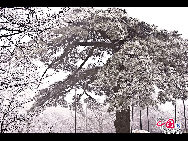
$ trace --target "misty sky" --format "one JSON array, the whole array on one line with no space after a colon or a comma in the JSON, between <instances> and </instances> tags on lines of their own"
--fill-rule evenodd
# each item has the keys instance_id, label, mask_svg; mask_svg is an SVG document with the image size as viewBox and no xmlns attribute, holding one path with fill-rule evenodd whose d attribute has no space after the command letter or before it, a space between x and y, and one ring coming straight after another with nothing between
<instances>
[{"instance_id":1,"label":"misty sky","mask_svg":"<svg viewBox=\"0 0 188 141\"><path fill-rule=\"evenodd\" d=\"M149 24L155 24L160 29L165 29L169 31L173 31L175 30L179 31L183 38L188 39L188 21L187 17L188 11L188 7L125 7L126 10L129 16L136 18Z\"/></svg>"}]
</instances>

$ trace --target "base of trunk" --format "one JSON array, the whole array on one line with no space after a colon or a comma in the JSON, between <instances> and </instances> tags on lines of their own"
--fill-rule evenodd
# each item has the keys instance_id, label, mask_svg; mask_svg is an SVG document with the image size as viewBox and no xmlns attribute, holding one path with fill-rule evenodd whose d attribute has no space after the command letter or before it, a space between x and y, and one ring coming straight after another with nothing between
<instances>
[{"instance_id":1,"label":"base of trunk","mask_svg":"<svg viewBox=\"0 0 188 141\"><path fill-rule=\"evenodd\" d=\"M114 125L116 129L116 133L130 133L130 109L128 109L126 110L116 111L116 120L114 121Z\"/></svg>"}]
</instances>

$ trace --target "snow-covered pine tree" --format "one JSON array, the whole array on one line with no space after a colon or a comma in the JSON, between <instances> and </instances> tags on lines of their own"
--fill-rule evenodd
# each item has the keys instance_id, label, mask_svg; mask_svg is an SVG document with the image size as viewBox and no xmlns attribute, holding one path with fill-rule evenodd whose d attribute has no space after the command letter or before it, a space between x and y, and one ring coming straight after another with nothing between
<instances>
[{"instance_id":1,"label":"snow-covered pine tree","mask_svg":"<svg viewBox=\"0 0 188 141\"><path fill-rule=\"evenodd\" d=\"M168 100L171 100L171 96L175 97L180 92L175 89L170 89L171 85L174 85L174 76L182 77L182 74L187 74L186 70L187 62L187 42L175 35L164 30L158 31L155 26L149 25L145 22L141 22L128 16L125 10L114 8L110 8L106 10L96 10L93 8L72 8L66 9L58 15L54 15L53 20L45 21L51 28L41 29L42 33L38 35L24 48L28 51L24 54L33 59L37 59L44 63L47 67L40 79L38 86L47 75L48 70L52 69L56 72L62 70L70 73L67 78L53 84L46 88L41 90L36 97L37 101L30 110L34 110L48 106L59 104L68 107L65 98L73 88L85 89L89 95L93 90L97 95L107 95L106 103L110 103L109 111L116 111L116 119L115 123L117 132L130 132L130 105L132 105L144 108L150 105L154 106L158 102L151 97L154 90L154 85L163 90L159 94L158 99L164 103ZM35 29L37 18L30 25L27 29ZM105 63L101 63L106 55L110 55L110 59ZM90 59L98 60L96 64L88 61ZM83 95L78 96L79 101ZM55 22L49 25L49 21ZM180 78L184 81L186 79Z\"/></svg>"}]
</instances>

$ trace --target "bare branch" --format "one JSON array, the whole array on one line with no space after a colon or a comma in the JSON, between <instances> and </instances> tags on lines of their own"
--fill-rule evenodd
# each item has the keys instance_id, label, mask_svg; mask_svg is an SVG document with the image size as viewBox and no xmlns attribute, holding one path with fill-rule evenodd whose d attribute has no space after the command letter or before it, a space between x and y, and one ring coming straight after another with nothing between
<instances>
[{"instance_id":1,"label":"bare branch","mask_svg":"<svg viewBox=\"0 0 188 141\"><path fill-rule=\"evenodd\" d=\"M12 36L18 34L20 34L20 32L17 33L4 35L1 35L0 38Z\"/></svg>"}]
</instances>

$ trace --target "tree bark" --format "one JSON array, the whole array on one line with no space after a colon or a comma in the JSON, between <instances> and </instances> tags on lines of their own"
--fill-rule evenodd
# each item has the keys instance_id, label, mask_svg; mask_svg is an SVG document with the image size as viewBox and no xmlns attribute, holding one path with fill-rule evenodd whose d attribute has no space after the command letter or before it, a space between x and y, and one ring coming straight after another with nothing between
<instances>
[{"instance_id":1,"label":"tree bark","mask_svg":"<svg viewBox=\"0 0 188 141\"><path fill-rule=\"evenodd\" d=\"M142 121L141 117L142 113L141 115L141 109L140 111L140 130L142 130Z\"/></svg>"},{"instance_id":2,"label":"tree bark","mask_svg":"<svg viewBox=\"0 0 188 141\"><path fill-rule=\"evenodd\" d=\"M185 124L185 130L187 131L186 123L186 119L185 108L185 104L183 99L184 112L184 116Z\"/></svg>"},{"instance_id":3,"label":"tree bark","mask_svg":"<svg viewBox=\"0 0 188 141\"><path fill-rule=\"evenodd\" d=\"M77 106L76 103L77 105L76 100L76 88L75 91L75 134L77 130L77 123L76 116L76 112L77 108L76 110Z\"/></svg>"},{"instance_id":4,"label":"tree bark","mask_svg":"<svg viewBox=\"0 0 188 141\"><path fill-rule=\"evenodd\" d=\"M175 124L176 122L176 103L175 105Z\"/></svg>"},{"instance_id":5,"label":"tree bark","mask_svg":"<svg viewBox=\"0 0 188 141\"><path fill-rule=\"evenodd\" d=\"M134 107L132 105L132 121L131 130L131 134L133 130L133 115L134 111L133 113Z\"/></svg>"},{"instance_id":6,"label":"tree bark","mask_svg":"<svg viewBox=\"0 0 188 141\"><path fill-rule=\"evenodd\" d=\"M147 113L148 125L148 133L149 131L149 107L147 107Z\"/></svg>"},{"instance_id":7,"label":"tree bark","mask_svg":"<svg viewBox=\"0 0 188 141\"><path fill-rule=\"evenodd\" d=\"M115 119L114 123L116 129L116 133L130 133L130 108L127 108L129 109L118 111L116 111L116 121Z\"/></svg>"}]
</instances>

